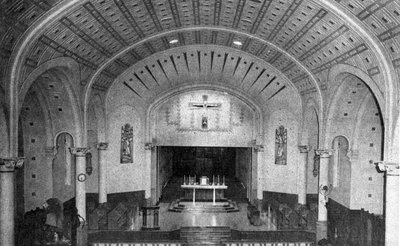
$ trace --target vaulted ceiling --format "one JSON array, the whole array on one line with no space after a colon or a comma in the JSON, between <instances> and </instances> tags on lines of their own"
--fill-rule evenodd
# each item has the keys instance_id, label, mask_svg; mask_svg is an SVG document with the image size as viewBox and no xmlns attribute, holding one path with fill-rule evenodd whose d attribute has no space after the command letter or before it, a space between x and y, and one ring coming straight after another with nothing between
<instances>
[{"instance_id":1,"label":"vaulted ceiling","mask_svg":"<svg viewBox=\"0 0 400 246\"><path fill-rule=\"evenodd\" d=\"M102 0L80 1L51 20L44 23L45 17L68 3L68 1L52 0L3 0L1 4L0 45L0 67L10 67L15 49L20 49L19 43L31 26L43 26L34 38L28 42L26 56L22 65L20 77L20 86L33 70L50 59L63 56L70 57L80 63L80 85L85 87L96 73L93 89L106 91L117 77L134 64L142 62L147 57L179 46L224 46L226 51L222 56L235 57L235 68L242 66L243 73L254 70L251 60L255 57L263 60L282 72L297 88L301 93L314 92L318 86L323 90L327 85L327 71L336 64L343 63L358 67L376 81L381 91L385 90L384 80L381 58L369 40L376 40L378 48L381 47L385 56L391 61L390 66L400 72L400 2L395 0L331 0L334 7L351 17L355 23L360 23L366 32L362 32L338 14L317 1L307 0L133 0ZM143 75L137 74L136 78L143 76L154 76L155 68L167 75L166 69L176 70L176 66L162 66L163 58L159 57L152 69L147 69L144 63ZM228 53L234 48L249 56L240 56ZM7 69L2 69L2 82L6 83ZM174 62L171 54L167 52L165 58L170 63ZM200 51L193 49L196 59L200 59ZM262 76L261 69L254 72L253 77ZM264 87L259 86L258 94Z\"/></svg>"}]
</instances>

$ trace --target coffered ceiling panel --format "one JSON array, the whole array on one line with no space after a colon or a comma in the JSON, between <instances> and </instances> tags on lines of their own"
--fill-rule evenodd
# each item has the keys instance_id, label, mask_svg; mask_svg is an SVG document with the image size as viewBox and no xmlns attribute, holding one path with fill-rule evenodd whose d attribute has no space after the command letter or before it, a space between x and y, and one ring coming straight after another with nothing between
<instances>
[{"instance_id":1,"label":"coffered ceiling panel","mask_svg":"<svg viewBox=\"0 0 400 246\"><path fill-rule=\"evenodd\" d=\"M30 72L45 62L60 56L71 57L79 63L81 70L81 85L85 86L98 69L102 69L94 87L105 91L115 78L132 65L152 55L178 47L194 45L217 45L223 47L231 47L248 53L250 57L259 57L281 71L296 85L300 92L310 90L313 85L307 73L311 72L318 80L319 86L324 87L328 70L336 64L343 63L358 67L378 81L383 78L379 66L379 60L362 37L336 14L322 7L318 1L306 0L152 0L86 0L55 18L49 26L42 30L38 38L30 42L29 50L22 71L22 79L28 78ZM335 0L335 4L349 12L352 18L363 23L370 34L375 36L385 48L395 69L400 70L400 2L393 0L381 1ZM30 26L39 22L41 17L67 2L58 0L10 1L2 0L1 5L1 28L0 65L6 67L19 39ZM210 57L196 56L205 59L198 61L199 68L210 67L204 63L211 62ZM247 71L239 61L236 69L240 73ZM194 62L188 56L188 62ZM385 90L382 82L381 90Z\"/></svg>"}]
</instances>

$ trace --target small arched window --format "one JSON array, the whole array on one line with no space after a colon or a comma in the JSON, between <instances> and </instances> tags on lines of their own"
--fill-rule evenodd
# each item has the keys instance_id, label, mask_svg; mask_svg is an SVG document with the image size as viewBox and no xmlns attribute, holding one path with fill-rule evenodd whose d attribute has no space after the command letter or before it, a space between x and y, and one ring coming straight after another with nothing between
<instances>
[{"instance_id":1,"label":"small arched window","mask_svg":"<svg viewBox=\"0 0 400 246\"><path fill-rule=\"evenodd\" d=\"M341 136L338 136L334 138L332 145L333 149L332 164L331 173L330 178L331 176L331 182L330 182L333 186L334 187L338 187L340 182L340 171L342 166L345 161L347 161L347 154L349 149L349 145L348 141L345 137Z\"/></svg>"}]
</instances>

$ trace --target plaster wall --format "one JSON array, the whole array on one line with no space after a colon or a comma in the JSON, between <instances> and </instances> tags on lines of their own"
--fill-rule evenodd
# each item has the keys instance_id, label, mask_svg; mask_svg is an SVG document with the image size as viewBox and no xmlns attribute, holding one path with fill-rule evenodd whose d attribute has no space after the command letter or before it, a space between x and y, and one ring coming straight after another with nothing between
<instances>
[{"instance_id":1,"label":"plaster wall","mask_svg":"<svg viewBox=\"0 0 400 246\"><path fill-rule=\"evenodd\" d=\"M231 146L240 147L249 146L255 137L254 131L255 119L255 113L251 108L241 101L234 97L226 93L208 90L199 90L181 94L174 97L165 102L155 110L155 135L153 137L159 145L188 146ZM206 126L201 125L206 121ZM204 105L210 105L210 107Z\"/></svg>"},{"instance_id":2,"label":"plaster wall","mask_svg":"<svg viewBox=\"0 0 400 246\"><path fill-rule=\"evenodd\" d=\"M24 195L25 211L31 210L41 206L45 201L53 196L52 183L52 169L51 162L49 162L46 155L44 146L47 146L45 117L35 92L29 94L29 99L24 102L21 112L20 118L24 141L23 141L25 161L24 166Z\"/></svg>"},{"instance_id":3,"label":"plaster wall","mask_svg":"<svg viewBox=\"0 0 400 246\"><path fill-rule=\"evenodd\" d=\"M356 131L355 138L357 149L354 150L352 161L352 170L351 185L352 189L351 194L351 200L350 209L360 209L362 208L376 214L383 214L384 189L383 191L384 183L383 173L378 173L374 163L378 161L382 160L382 142L383 130L381 120L381 116L374 99L371 94L366 101L364 107L365 111L361 115L360 124Z\"/></svg>"},{"instance_id":4,"label":"plaster wall","mask_svg":"<svg viewBox=\"0 0 400 246\"><path fill-rule=\"evenodd\" d=\"M119 105L111 104L107 116L108 127L107 132L107 141L109 145L106 155L107 171L107 189L108 193L130 192L132 191L145 190L148 196L150 190L150 162L145 159L146 155L144 147L145 145L145 130L144 121L145 117L144 113L132 106L127 104L123 105ZM121 144L121 128L126 124L130 124L133 128L133 162L131 163L121 164L120 158Z\"/></svg>"},{"instance_id":5,"label":"plaster wall","mask_svg":"<svg viewBox=\"0 0 400 246\"><path fill-rule=\"evenodd\" d=\"M259 186L265 191L269 191L296 194L297 192L297 167L299 158L298 141L299 122L296 118L290 111L284 109L280 109L273 112L266 122L264 127L265 131L265 139L264 137L265 148L264 152L258 153L263 155L262 162L258 164L259 174ZM275 165L275 132L282 124L287 130L287 165Z\"/></svg>"}]
</instances>

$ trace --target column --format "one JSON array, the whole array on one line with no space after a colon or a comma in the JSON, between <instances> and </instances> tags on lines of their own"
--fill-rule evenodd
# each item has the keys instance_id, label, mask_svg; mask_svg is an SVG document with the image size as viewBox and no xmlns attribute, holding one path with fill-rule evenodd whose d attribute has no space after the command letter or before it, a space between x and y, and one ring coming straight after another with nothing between
<instances>
[{"instance_id":1,"label":"column","mask_svg":"<svg viewBox=\"0 0 400 246\"><path fill-rule=\"evenodd\" d=\"M86 154L90 149L83 147L77 147L75 148L70 148L72 154L75 155L75 164L76 168L75 183L75 198L76 206L78 213L82 218L86 220L86 191L85 187L86 175ZM85 221L81 221L81 225L77 229L77 246L87 246L87 237Z\"/></svg>"},{"instance_id":2,"label":"column","mask_svg":"<svg viewBox=\"0 0 400 246\"><path fill-rule=\"evenodd\" d=\"M322 239L327 237L327 218L328 216L326 204L328 200L327 194L330 190L328 182L329 160L332 154L332 150L316 150L316 153L319 157L319 185L318 202L319 200L318 207L317 235L316 236L317 242Z\"/></svg>"},{"instance_id":3,"label":"column","mask_svg":"<svg viewBox=\"0 0 400 246\"><path fill-rule=\"evenodd\" d=\"M16 168L21 168L24 162L24 158L18 157L8 158L0 159L0 223L0 246L12 246L15 244L14 239L15 208L14 199L14 172Z\"/></svg>"},{"instance_id":4,"label":"column","mask_svg":"<svg viewBox=\"0 0 400 246\"><path fill-rule=\"evenodd\" d=\"M399 163L379 162L377 164L379 170L385 172L386 176L385 199L385 246L398 246L400 242L399 241L399 193Z\"/></svg>"},{"instance_id":5,"label":"column","mask_svg":"<svg viewBox=\"0 0 400 246\"><path fill-rule=\"evenodd\" d=\"M298 177L299 181L297 185L298 185L298 203L301 204L306 204L307 186L307 175L308 155L309 149L307 145L302 145L304 146L298 146L300 153L298 167Z\"/></svg>"},{"instance_id":6,"label":"column","mask_svg":"<svg viewBox=\"0 0 400 246\"><path fill-rule=\"evenodd\" d=\"M98 179L99 183L98 182L99 188L99 203L106 203L107 201L107 176L106 155L106 151L108 147L108 143L102 142L100 144L99 142L97 146L98 150L98 167L99 175Z\"/></svg>"}]
</instances>

